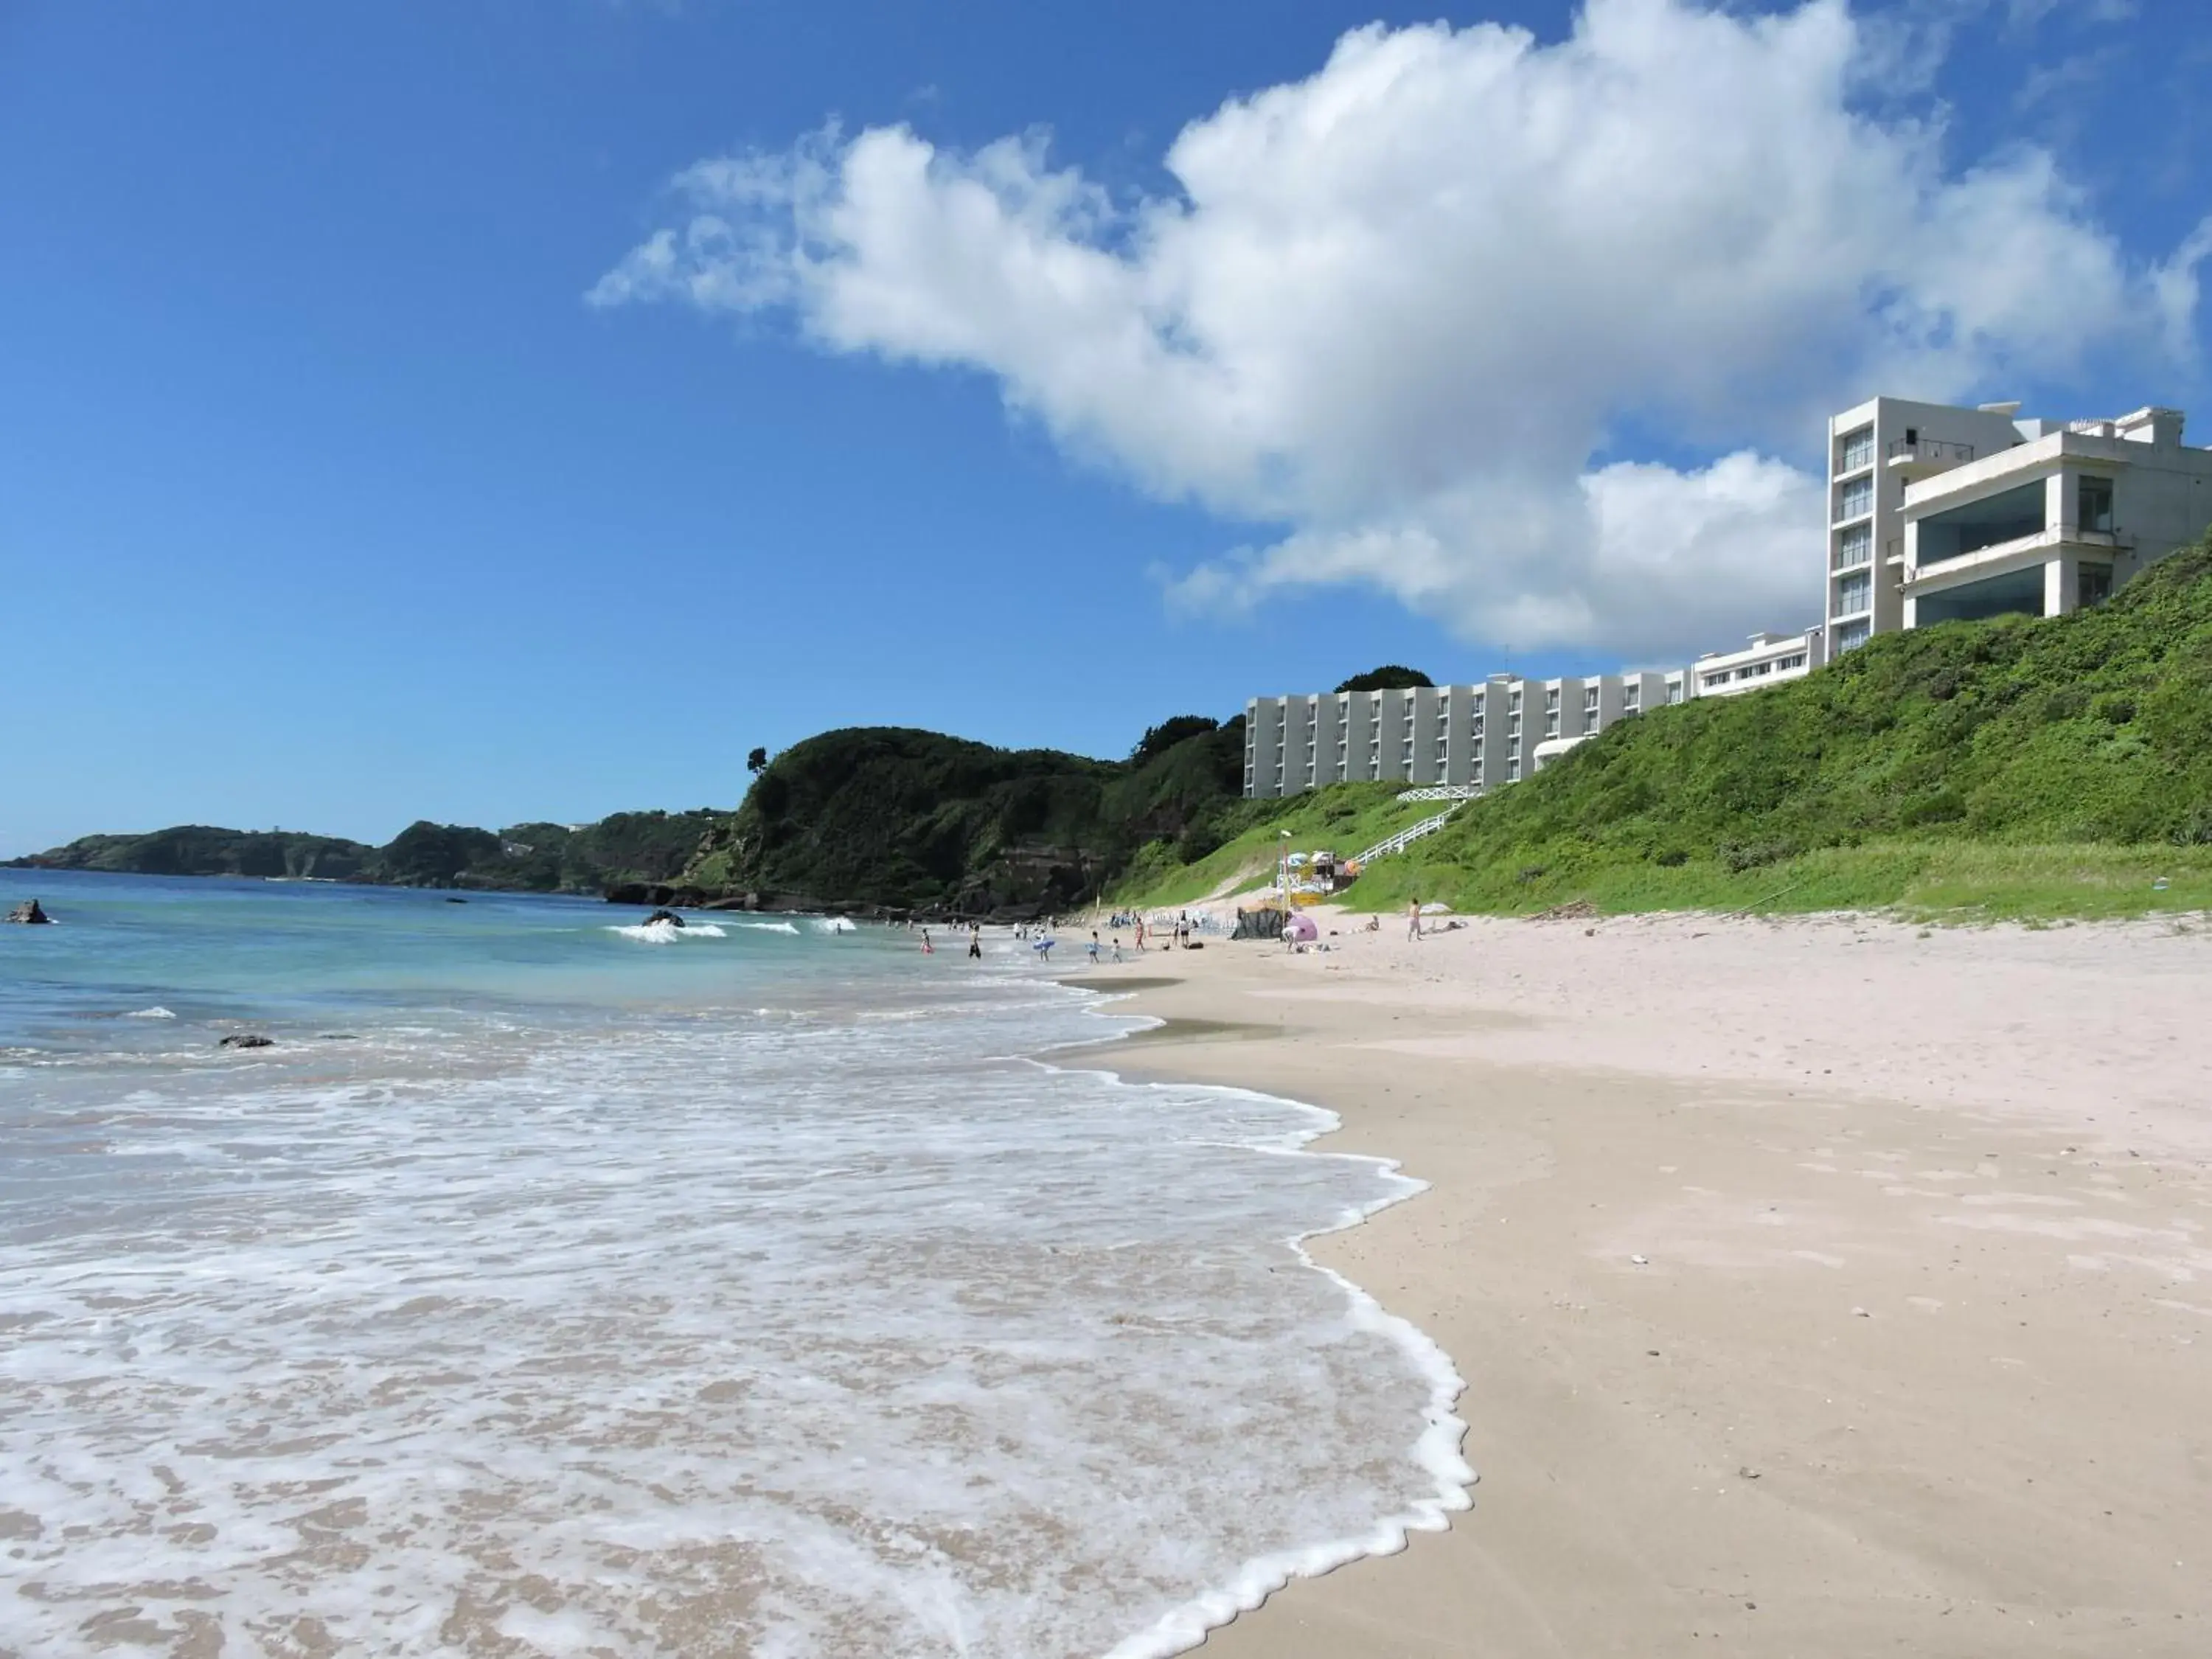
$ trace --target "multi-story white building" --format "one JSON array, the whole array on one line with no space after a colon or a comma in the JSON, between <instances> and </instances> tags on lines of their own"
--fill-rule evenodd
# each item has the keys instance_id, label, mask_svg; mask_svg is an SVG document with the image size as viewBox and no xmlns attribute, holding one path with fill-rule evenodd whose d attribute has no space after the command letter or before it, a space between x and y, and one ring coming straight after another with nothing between
<instances>
[{"instance_id":1,"label":"multi-story white building","mask_svg":"<svg viewBox=\"0 0 2212 1659\"><path fill-rule=\"evenodd\" d=\"M1685 676L1644 672L1530 681L1500 674L1479 683L1405 690L1336 693L1251 699L1246 708L1245 794L1273 798L1344 781L1391 781L1413 785L1450 785L1481 791L1516 781L1618 720L1686 696Z\"/></svg>"},{"instance_id":2,"label":"multi-story white building","mask_svg":"<svg viewBox=\"0 0 2212 1659\"><path fill-rule=\"evenodd\" d=\"M1826 636L1832 654L1841 654L1877 632L1894 631L1905 624L1898 586L1903 551L1905 492L1910 478L1926 475L1922 468L1961 465L2006 450L2020 440L2013 421L2017 404L1989 404L1972 410L1878 397L1831 418L1828 432L1829 482L1825 549Z\"/></svg>"},{"instance_id":3,"label":"multi-story white building","mask_svg":"<svg viewBox=\"0 0 2212 1659\"><path fill-rule=\"evenodd\" d=\"M2212 522L2212 451L2183 446L2181 411L2149 406L2113 421L2019 420L2016 402L1965 409L1878 397L1830 420L1830 490L1825 564L1828 654L1838 655L1872 635L1941 621L2016 612L2054 616L2099 600L2142 568L2199 537Z\"/></svg>"},{"instance_id":4,"label":"multi-story white building","mask_svg":"<svg viewBox=\"0 0 2212 1659\"><path fill-rule=\"evenodd\" d=\"M1822 665L1826 659L1824 630L1814 627L1795 635L1784 635L1763 632L1752 636L1748 647L1732 653L1712 653L1701 655L1689 671L1697 696L1735 695L1802 676Z\"/></svg>"},{"instance_id":5,"label":"multi-story white building","mask_svg":"<svg viewBox=\"0 0 2212 1659\"><path fill-rule=\"evenodd\" d=\"M2019 442L2006 450L1938 467L1919 466L1908 475L1903 505L1904 544L1899 572L1904 627L2012 613L2057 616L2098 603L2142 568L2199 538L2212 521L2212 450L2183 445L2181 411L2152 407L2107 421L2021 422Z\"/></svg>"}]
</instances>

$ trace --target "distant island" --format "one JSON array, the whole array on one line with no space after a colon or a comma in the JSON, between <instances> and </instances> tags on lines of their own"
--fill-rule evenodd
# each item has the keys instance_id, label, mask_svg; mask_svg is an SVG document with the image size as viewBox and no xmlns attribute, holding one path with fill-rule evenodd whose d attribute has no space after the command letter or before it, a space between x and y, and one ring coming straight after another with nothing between
<instances>
[{"instance_id":1,"label":"distant island","mask_svg":"<svg viewBox=\"0 0 2212 1659\"><path fill-rule=\"evenodd\" d=\"M303 832L182 825L143 834L90 836L44 853L8 861L8 867L173 876L207 876L332 881L388 885L598 894L619 883L665 881L691 863L710 829L728 818L726 811L702 809L682 812L627 812L577 828L549 823L522 823L497 830L418 821L383 847Z\"/></svg>"}]
</instances>

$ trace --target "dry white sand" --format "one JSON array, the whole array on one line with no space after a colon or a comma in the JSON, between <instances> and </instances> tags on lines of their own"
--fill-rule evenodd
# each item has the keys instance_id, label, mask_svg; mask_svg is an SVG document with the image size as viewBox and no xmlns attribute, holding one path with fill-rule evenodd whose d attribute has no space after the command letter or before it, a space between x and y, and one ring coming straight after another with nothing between
<instances>
[{"instance_id":1,"label":"dry white sand","mask_svg":"<svg viewBox=\"0 0 2212 1659\"><path fill-rule=\"evenodd\" d=\"M2212 934L2161 925L1933 932L1863 919L1477 921L1417 944L1330 915L1327 953L1218 944L1081 975L1093 985L1172 973L1133 1006L1187 1022L1113 1051L1122 1071L1256 1086L1333 1107L1346 1122L1328 1146L1395 1157L1433 1189L1316 1251L1442 1342L1467 1378L1468 1455L1482 1474L1472 1510L1398 1554L1291 1586L1210 1639L1206 1651L1260 1656L1653 1656L1733 1650L1757 1655L2212 1655Z\"/></svg>"}]
</instances>

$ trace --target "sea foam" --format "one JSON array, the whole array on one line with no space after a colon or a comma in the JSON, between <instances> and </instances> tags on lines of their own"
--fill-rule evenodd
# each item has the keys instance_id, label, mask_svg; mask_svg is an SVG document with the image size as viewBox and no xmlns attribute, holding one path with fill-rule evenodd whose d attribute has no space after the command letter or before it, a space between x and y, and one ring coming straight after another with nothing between
<instances>
[{"instance_id":1,"label":"sea foam","mask_svg":"<svg viewBox=\"0 0 2212 1659\"><path fill-rule=\"evenodd\" d=\"M610 925L607 931L641 942L659 945L681 942L688 939L721 939L726 937L726 930L716 924L694 921L680 926L665 920L641 924Z\"/></svg>"},{"instance_id":2,"label":"sea foam","mask_svg":"<svg viewBox=\"0 0 2212 1659\"><path fill-rule=\"evenodd\" d=\"M121 1619L157 1647L212 1630L231 1651L661 1655L1153 1656L1176 1651L1289 1577L1389 1548L1466 1503L1451 1366L1419 1333L1305 1256L1300 1242L1419 1189L1386 1164L1310 1150L1328 1115L1242 1091L1125 1084L1106 1073L998 1058L1097 1033L1071 993L866 946L798 1018L631 1017L585 1031L516 1019L458 1036L278 1056L266 1070L51 1075L0 1103L0 1139L26 1150L0 1201L0 1623L27 1653L90 1654L93 1633ZM857 1018L886 1005L933 1018Z\"/></svg>"}]
</instances>

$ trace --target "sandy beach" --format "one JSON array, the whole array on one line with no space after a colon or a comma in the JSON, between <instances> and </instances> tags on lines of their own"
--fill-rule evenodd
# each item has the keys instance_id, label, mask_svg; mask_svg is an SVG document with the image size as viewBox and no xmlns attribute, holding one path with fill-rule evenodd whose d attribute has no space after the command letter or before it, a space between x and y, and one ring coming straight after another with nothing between
<instances>
[{"instance_id":1,"label":"sandy beach","mask_svg":"<svg viewBox=\"0 0 2212 1659\"><path fill-rule=\"evenodd\" d=\"M2212 933L2160 925L1933 931L1866 918L1479 920L1412 944L1403 922L1323 915L1323 951L1219 942L1071 976L1100 989L1120 979L1165 1027L1104 1051L1124 1075L1232 1083L1322 1103L1344 1118L1322 1148L1389 1156L1431 1190L1313 1249L1441 1342L1465 1378L1466 1455L1481 1474L1472 1510L1396 1554L1291 1584L1205 1644L1226 1656L1655 1656L1730 1650L1765 1655L2195 1655L2212 1649Z\"/></svg>"}]
</instances>

